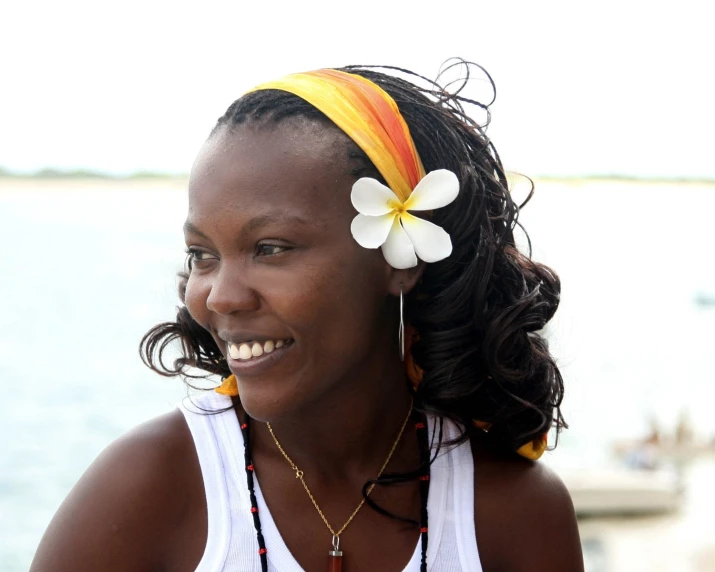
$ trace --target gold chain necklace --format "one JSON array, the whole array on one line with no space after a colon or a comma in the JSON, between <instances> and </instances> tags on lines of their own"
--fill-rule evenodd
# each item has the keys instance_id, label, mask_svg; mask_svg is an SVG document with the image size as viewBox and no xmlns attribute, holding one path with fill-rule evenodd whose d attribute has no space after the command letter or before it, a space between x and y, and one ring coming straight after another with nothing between
<instances>
[{"instance_id":1,"label":"gold chain necklace","mask_svg":"<svg viewBox=\"0 0 715 572\"><path fill-rule=\"evenodd\" d=\"M297 466L285 451L278 440L269 422L265 423L278 449L294 471L318 513L326 526L332 535L332 544L333 550L329 551L329 555L331 558L330 569L336 572L340 572L343 553L339 548L339 537L353 520L357 514L366 502L366 497L370 495L375 486L375 482L369 486L364 497L348 518L341 528L336 531L329 523L306 483L304 479L304 473ZM399 433L377 475L377 479L379 479L393 456L398 444L403 436L405 429L412 412L413 403L411 398L408 412L401 426Z\"/></svg>"}]
</instances>

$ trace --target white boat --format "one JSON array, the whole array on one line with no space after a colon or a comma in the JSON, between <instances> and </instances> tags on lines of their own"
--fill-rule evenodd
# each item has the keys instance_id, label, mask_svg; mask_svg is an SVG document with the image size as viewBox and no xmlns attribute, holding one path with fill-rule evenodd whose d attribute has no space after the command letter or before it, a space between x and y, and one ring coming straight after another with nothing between
<instances>
[{"instance_id":1,"label":"white boat","mask_svg":"<svg viewBox=\"0 0 715 572\"><path fill-rule=\"evenodd\" d=\"M696 305L703 307L715 307L715 292L698 292L695 296L695 301Z\"/></svg>"},{"instance_id":2,"label":"white boat","mask_svg":"<svg viewBox=\"0 0 715 572\"><path fill-rule=\"evenodd\" d=\"M578 516L595 516L653 514L672 512L678 509L682 500L682 489L678 476L671 470L589 469L584 470L558 471L561 477L569 490Z\"/></svg>"}]
</instances>

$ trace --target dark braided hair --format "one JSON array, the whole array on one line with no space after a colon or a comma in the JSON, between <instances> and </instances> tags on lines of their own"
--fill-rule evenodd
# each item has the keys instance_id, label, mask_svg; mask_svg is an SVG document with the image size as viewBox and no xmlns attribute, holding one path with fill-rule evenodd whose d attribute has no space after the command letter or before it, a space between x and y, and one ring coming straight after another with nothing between
<instances>
[{"instance_id":1,"label":"dark braided hair","mask_svg":"<svg viewBox=\"0 0 715 572\"><path fill-rule=\"evenodd\" d=\"M518 251L514 236L520 209L533 195L533 183L525 202L518 206L512 198L501 161L485 130L489 120L489 106L460 95L473 69L481 70L494 90L492 79L480 66L459 61L466 74L457 88L447 92L437 83L403 69L380 66L350 66L341 69L373 81L393 97L407 123L426 172L441 169L451 170L460 178L460 193L454 202L433 212L431 220L451 234L453 254L440 262L428 264L418 284L405 299L405 319L416 328L419 338L412 347L414 361L425 372L414 397L417 408L460 422L465 428L462 440L475 430L470 420L477 419L493 424L488 437L501 448L515 450L555 426L557 431L566 426L560 410L563 393L562 378L541 331L559 307L560 279L550 268L531 260L530 243L528 254ZM211 336L191 318L185 306L180 306L175 322L160 324L146 334L139 349L145 364L162 375L198 377L191 369L227 377L231 372ZM277 89L251 92L232 103L213 130L245 124L275 124L292 117L333 125L323 113L297 96ZM176 339L182 344L182 355L169 366L162 359L164 351ZM487 114L483 125L468 116L463 104L475 105ZM388 69L428 83L425 88L380 70ZM181 275L180 296L183 300L190 264ZM351 153L362 157L368 170L378 172L361 151Z\"/></svg>"}]
</instances>

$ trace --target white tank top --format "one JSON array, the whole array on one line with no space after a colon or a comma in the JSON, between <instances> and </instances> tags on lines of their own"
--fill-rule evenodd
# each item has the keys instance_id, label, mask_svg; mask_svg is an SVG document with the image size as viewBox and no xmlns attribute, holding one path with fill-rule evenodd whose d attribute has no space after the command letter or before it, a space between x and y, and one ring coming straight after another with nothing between
<instances>
[{"instance_id":1,"label":"white tank top","mask_svg":"<svg viewBox=\"0 0 715 572\"><path fill-rule=\"evenodd\" d=\"M231 408L231 398L213 392L185 399L181 407L194 441L203 477L208 511L208 537L205 551L195 572L260 572L259 548L254 527L244 465L244 451L242 435L234 409L212 415L206 413ZM427 554L427 567L430 572L482 572L477 546L474 522L474 468L470 444L466 442L455 447L442 447L431 467L430 485L428 498L429 536ZM267 551L269 572L304 572L284 542L267 507L256 478L255 490ZM414 553L403 572L420 572L421 544L418 540ZM442 440L448 440L458 435L458 427L445 419ZM434 419L428 419L431 435L435 428Z\"/></svg>"}]
</instances>

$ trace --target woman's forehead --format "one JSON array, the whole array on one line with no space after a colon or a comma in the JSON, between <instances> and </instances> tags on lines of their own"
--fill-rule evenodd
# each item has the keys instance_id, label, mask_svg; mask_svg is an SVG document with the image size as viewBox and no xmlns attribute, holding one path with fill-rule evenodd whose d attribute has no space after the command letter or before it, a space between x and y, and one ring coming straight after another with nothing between
<instances>
[{"instance_id":1,"label":"woman's forehead","mask_svg":"<svg viewBox=\"0 0 715 572\"><path fill-rule=\"evenodd\" d=\"M215 133L203 146L192 168L189 184L189 197L190 213L202 218L211 213L235 209L258 212L277 210L314 218L344 214L348 216L354 214L349 200L350 190L355 178L352 174L349 140L340 131L321 126L315 127L287 122L273 125L224 128Z\"/></svg>"},{"instance_id":2,"label":"woman's forehead","mask_svg":"<svg viewBox=\"0 0 715 572\"><path fill-rule=\"evenodd\" d=\"M274 122L269 120L235 125L224 125L214 132L201 148L194 166L205 161L236 160L238 155L251 155L253 160L260 159L264 162L270 162L277 159L283 162L287 160L303 162L308 160L328 164L335 162L345 165L350 149L356 147L349 137L335 126L324 122L297 117Z\"/></svg>"}]
</instances>

